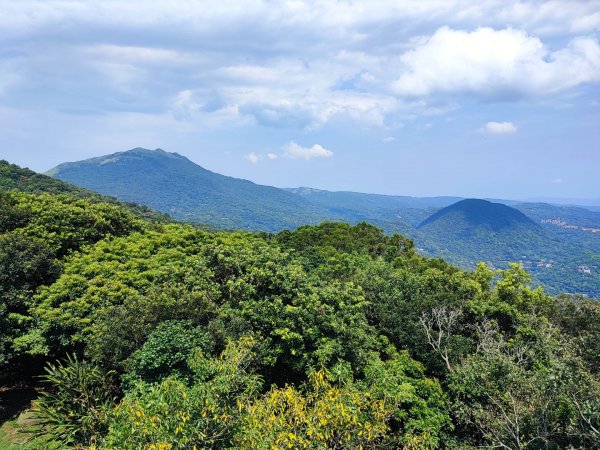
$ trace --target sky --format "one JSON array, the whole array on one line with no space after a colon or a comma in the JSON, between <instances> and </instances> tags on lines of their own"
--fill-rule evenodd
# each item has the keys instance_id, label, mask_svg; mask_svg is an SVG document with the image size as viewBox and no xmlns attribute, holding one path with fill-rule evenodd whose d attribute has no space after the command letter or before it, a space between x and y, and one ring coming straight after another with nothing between
<instances>
[{"instance_id":1,"label":"sky","mask_svg":"<svg viewBox=\"0 0 600 450\"><path fill-rule=\"evenodd\" d=\"M322 189L419 196L447 195L519 199L542 197L600 199L600 1L419 0L311 1L298 0L128 1L0 0L0 158L42 172L56 165L138 147L178 152L204 167L220 173L280 187L308 186Z\"/></svg>"}]
</instances>

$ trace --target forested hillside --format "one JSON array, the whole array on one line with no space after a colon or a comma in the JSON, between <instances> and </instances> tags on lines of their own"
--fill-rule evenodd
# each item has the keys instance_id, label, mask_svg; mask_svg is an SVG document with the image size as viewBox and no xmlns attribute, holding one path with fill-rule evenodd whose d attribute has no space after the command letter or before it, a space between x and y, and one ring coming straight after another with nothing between
<instances>
[{"instance_id":1,"label":"forested hillside","mask_svg":"<svg viewBox=\"0 0 600 450\"><path fill-rule=\"evenodd\" d=\"M442 257L466 270L473 270L478 262L485 261L495 268L506 269L511 261L518 261L531 273L535 284L540 284L553 294L565 292L600 298L600 231L600 214L580 208L501 201L512 206L495 204L495 214L487 214L485 207L491 202L479 200L472 205L473 218L479 217L478 222L470 224L461 214L452 214L430 226L418 226L429 217L453 205L464 205L459 197L415 197L327 191L309 188L279 189L225 176L206 170L179 154L140 148L82 161L62 164L48 172L55 177L125 200L138 202L172 215L180 220L201 222L220 229L276 232L326 220L355 224L364 221L383 229L387 234L399 233L413 239L420 252L429 256ZM499 230L497 225L518 214L522 220L513 221Z\"/></svg>"},{"instance_id":2,"label":"forested hillside","mask_svg":"<svg viewBox=\"0 0 600 450\"><path fill-rule=\"evenodd\" d=\"M542 284L553 294L564 292L579 293L600 299L600 255L592 246L586 247L582 239L578 245L574 240L555 233L530 219L517 209L498 203L475 199L461 201L437 211L421 223L417 229L428 237L422 243L425 253L438 255L465 268L474 267L479 262L483 261L495 267L504 268L511 262L518 262L534 276L535 281ZM598 235L590 238L597 239Z\"/></svg>"},{"instance_id":3,"label":"forested hillside","mask_svg":"<svg viewBox=\"0 0 600 450\"><path fill-rule=\"evenodd\" d=\"M0 159L0 192L6 192L13 191L36 194L46 193L55 194L70 194L75 197L80 198L86 198L96 202L102 201L113 204L118 204L138 217L156 221L171 221L171 219L167 214L158 212L145 206L136 203L120 201L113 197L100 195L96 192L85 189L53 178L16 165Z\"/></svg>"},{"instance_id":4,"label":"forested hillside","mask_svg":"<svg viewBox=\"0 0 600 450\"><path fill-rule=\"evenodd\" d=\"M600 211L595 211L581 207L551 205L540 203L515 204L514 207L518 209L547 230L576 245L581 246L596 253L600 253Z\"/></svg>"},{"instance_id":5,"label":"forested hillside","mask_svg":"<svg viewBox=\"0 0 600 450\"><path fill-rule=\"evenodd\" d=\"M127 201L135 202L169 214L181 220L205 223L224 229L236 229L274 231L310 223L317 223L330 217L326 211L298 196L277 188L258 185L249 181L225 176L205 169L176 153L169 153L160 149L152 150L137 148L128 151L82 161L62 164L47 173L58 179Z\"/></svg>"},{"instance_id":6,"label":"forested hillside","mask_svg":"<svg viewBox=\"0 0 600 450\"><path fill-rule=\"evenodd\" d=\"M550 297L541 288L531 289L527 273L517 265L496 272L481 264L471 273L417 253L412 241L398 234L388 235L366 222L355 226L329 222L278 233L208 232L187 225L146 221L117 204L64 194L0 193L0 372L4 382L0 398L24 385L37 388L36 399L17 421L9 420L0 429L0 443L6 448L165 449L325 449L434 448L589 449L600 448L600 303L575 296ZM21 410L2 414L16 419Z\"/></svg>"}]
</instances>

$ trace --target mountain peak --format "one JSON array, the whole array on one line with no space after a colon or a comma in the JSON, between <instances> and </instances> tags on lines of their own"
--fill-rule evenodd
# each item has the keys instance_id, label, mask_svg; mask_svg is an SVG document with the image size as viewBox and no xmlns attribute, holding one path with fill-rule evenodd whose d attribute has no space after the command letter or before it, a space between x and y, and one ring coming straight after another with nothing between
<instances>
[{"instance_id":1,"label":"mountain peak","mask_svg":"<svg viewBox=\"0 0 600 450\"><path fill-rule=\"evenodd\" d=\"M301 196L273 187L257 185L251 181L233 178L209 171L177 153L170 153L159 148L152 150L138 147L133 149L104 156L60 165L48 172L52 177L107 195L149 206L159 211L168 213L177 219L203 222L217 227L275 231L284 228L294 228L301 224L318 222L328 218L326 211L312 204Z\"/></svg>"},{"instance_id":2,"label":"mountain peak","mask_svg":"<svg viewBox=\"0 0 600 450\"><path fill-rule=\"evenodd\" d=\"M480 228L483 227L494 231L498 231L517 226L525 226L531 228L539 228L539 226L521 212L516 209L501 203L495 203L485 200L472 198L459 201L436 212L423 221L417 228L421 228L449 220L453 222L461 222L464 227Z\"/></svg>"},{"instance_id":3,"label":"mountain peak","mask_svg":"<svg viewBox=\"0 0 600 450\"><path fill-rule=\"evenodd\" d=\"M133 159L152 159L158 161L162 159L178 159L186 161L193 164L189 159L177 153L167 152L161 148L157 148L153 150L140 147L137 147L132 149L98 157L94 157L80 161L63 163L45 172L46 175L62 179L60 173L65 178L65 173L84 166L88 166L92 167L108 165L118 163Z\"/></svg>"},{"instance_id":4,"label":"mountain peak","mask_svg":"<svg viewBox=\"0 0 600 450\"><path fill-rule=\"evenodd\" d=\"M116 156L116 155L123 156L135 155L140 156L159 157L174 158L178 158L188 160L187 158L178 153L174 152L168 152L161 148L152 149L148 149L141 147L137 147L132 149L100 157L101 158L110 158Z\"/></svg>"}]
</instances>

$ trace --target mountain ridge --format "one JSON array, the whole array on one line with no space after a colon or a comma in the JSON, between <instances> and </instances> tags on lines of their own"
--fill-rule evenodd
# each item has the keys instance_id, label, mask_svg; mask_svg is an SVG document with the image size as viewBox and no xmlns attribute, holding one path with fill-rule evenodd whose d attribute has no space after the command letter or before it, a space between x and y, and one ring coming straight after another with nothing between
<instances>
[{"instance_id":1,"label":"mountain ridge","mask_svg":"<svg viewBox=\"0 0 600 450\"><path fill-rule=\"evenodd\" d=\"M65 182L47 175L38 173L26 168L21 167L4 160L0 160L0 193L14 191L33 194L37 195L46 193L59 195L64 194L73 195L80 198L88 198L95 202L105 202L119 205L138 217L153 221L164 222L170 222L174 220L167 214L156 211L146 206L131 202L121 201L114 196L104 195L98 193L70 183Z\"/></svg>"},{"instance_id":2,"label":"mountain ridge","mask_svg":"<svg viewBox=\"0 0 600 450\"><path fill-rule=\"evenodd\" d=\"M275 231L285 228L293 228L306 223L316 223L330 218L331 214L299 196L274 187L260 185L251 181L222 175L199 166L184 156L159 149L153 150L136 148L131 150L76 162L64 163L47 172L59 179L105 194L109 194L124 200L133 201L170 214L177 219L203 222L226 229L240 228L248 230L259 229L266 231Z\"/></svg>"}]
</instances>

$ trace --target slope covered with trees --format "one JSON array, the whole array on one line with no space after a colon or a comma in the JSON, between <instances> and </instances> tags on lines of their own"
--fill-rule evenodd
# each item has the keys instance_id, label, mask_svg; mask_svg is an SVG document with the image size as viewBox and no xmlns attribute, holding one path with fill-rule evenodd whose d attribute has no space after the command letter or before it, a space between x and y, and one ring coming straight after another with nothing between
<instances>
[{"instance_id":1,"label":"slope covered with trees","mask_svg":"<svg viewBox=\"0 0 600 450\"><path fill-rule=\"evenodd\" d=\"M12 191L35 194L47 193L52 194L69 194L75 197L89 199L95 202L104 202L119 205L138 217L154 221L169 221L173 220L167 214L158 212L146 206L131 202L118 201L115 197L101 195L96 192L92 191L58 180L46 175L40 174L28 169L0 160L0 192L8 192Z\"/></svg>"},{"instance_id":2,"label":"slope covered with trees","mask_svg":"<svg viewBox=\"0 0 600 450\"><path fill-rule=\"evenodd\" d=\"M386 234L366 222L355 226L330 222L277 233L209 232L186 225L145 221L118 205L65 194L30 194L13 192L2 194L2 227L0 231L0 361L5 391L18 382L37 380L27 375L45 374L23 430L35 439L28 444L17 436L20 448L155 449L232 448L252 449L487 448L529 449L598 448L600 421L600 308L597 302L575 297L552 297L528 285L528 274L517 265L495 272L482 264L469 273L443 261L419 256L409 238Z\"/></svg>"},{"instance_id":3,"label":"slope covered with trees","mask_svg":"<svg viewBox=\"0 0 600 450\"><path fill-rule=\"evenodd\" d=\"M456 264L466 267L474 267L478 262L482 261L499 268L506 268L510 262L519 262L533 274L537 282L544 284L551 293L558 294L561 290L573 293L581 293L600 299L600 288L599 255L590 248L580 246L571 241L553 233L532 220L520 211L507 205L476 199L467 199L441 209L426 219L417 227L428 238L421 243L427 253L441 256ZM582 267L589 268L589 273L582 271Z\"/></svg>"},{"instance_id":4,"label":"slope covered with trees","mask_svg":"<svg viewBox=\"0 0 600 450\"><path fill-rule=\"evenodd\" d=\"M207 170L176 153L170 153L160 150L136 149L78 162L61 164L47 173L51 176L100 193L114 196L122 200L135 202L169 214L178 219L206 223L224 229L239 229L272 231L325 220L328 216L326 211L295 195L274 187L258 185L249 181L225 176Z\"/></svg>"},{"instance_id":5,"label":"slope covered with trees","mask_svg":"<svg viewBox=\"0 0 600 450\"><path fill-rule=\"evenodd\" d=\"M566 292L600 298L600 234L588 231L600 227L600 214L581 208L551 206L553 205L499 201L493 205L494 213L487 216L486 209L492 203L481 200L471 200L473 217L480 216L478 224L457 211L465 206L458 197L435 197L423 198L344 192L333 192L308 188L278 189L210 172L178 154L157 150L136 149L83 161L63 164L48 172L53 176L122 199L148 205L184 221L197 221L221 229L241 229L273 232L328 220L338 220L353 224L364 221L375 225L390 234L400 233L413 239L421 252L430 256L442 257L466 269L472 269L482 259L497 268L506 268L509 261L518 261L531 272L535 283L542 284L553 294ZM434 224L418 226L431 216L437 217L438 212L446 215ZM514 220L517 209L527 216ZM509 219L505 227L498 229L498 224ZM556 226L565 219L567 226Z\"/></svg>"},{"instance_id":6,"label":"slope covered with trees","mask_svg":"<svg viewBox=\"0 0 600 450\"><path fill-rule=\"evenodd\" d=\"M427 235L430 240L446 251L445 258L459 255L463 259L472 263L480 261L495 262L496 264L525 259L530 260L543 257L544 253L550 248L553 256L565 250L566 245L558 238L545 230L518 210L502 204L476 199L467 199L438 210L418 225L418 229Z\"/></svg>"}]
</instances>

